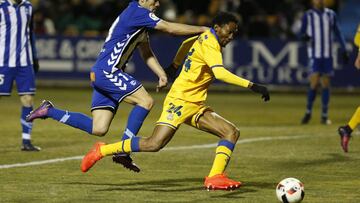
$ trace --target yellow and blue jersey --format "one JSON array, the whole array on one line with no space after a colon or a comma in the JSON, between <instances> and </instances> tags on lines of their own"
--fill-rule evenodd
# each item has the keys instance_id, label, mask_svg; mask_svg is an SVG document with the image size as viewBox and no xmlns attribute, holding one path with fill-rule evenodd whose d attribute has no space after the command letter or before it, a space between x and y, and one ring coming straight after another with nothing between
<instances>
[{"instance_id":1,"label":"yellow and blue jersey","mask_svg":"<svg viewBox=\"0 0 360 203\"><path fill-rule=\"evenodd\" d=\"M218 41L215 31L212 29L205 32L199 36L190 49L184 61L181 72L178 77L174 82L167 96L169 97L178 98L190 102L202 102L206 100L208 87L214 79L214 75L211 68L218 67L223 67L222 49Z\"/></svg>"}]
</instances>

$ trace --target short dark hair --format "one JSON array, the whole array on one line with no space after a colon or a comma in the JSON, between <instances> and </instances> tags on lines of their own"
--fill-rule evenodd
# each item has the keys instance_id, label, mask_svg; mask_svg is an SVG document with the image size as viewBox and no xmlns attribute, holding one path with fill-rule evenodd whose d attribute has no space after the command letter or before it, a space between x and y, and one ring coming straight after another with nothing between
<instances>
[{"instance_id":1,"label":"short dark hair","mask_svg":"<svg viewBox=\"0 0 360 203\"><path fill-rule=\"evenodd\" d=\"M221 12L217 14L212 21L212 25L210 26L214 27L216 25L222 26L231 22L233 22L237 24L239 23L239 21L238 17L231 13L227 12Z\"/></svg>"}]
</instances>

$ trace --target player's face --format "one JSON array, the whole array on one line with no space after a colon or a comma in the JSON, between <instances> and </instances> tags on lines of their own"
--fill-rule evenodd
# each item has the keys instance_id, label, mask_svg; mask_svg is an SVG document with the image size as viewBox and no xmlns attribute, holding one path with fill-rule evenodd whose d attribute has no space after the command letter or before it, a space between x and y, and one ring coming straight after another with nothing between
<instances>
[{"instance_id":1,"label":"player's face","mask_svg":"<svg viewBox=\"0 0 360 203\"><path fill-rule=\"evenodd\" d=\"M222 25L224 26L215 25L214 28L218 37L219 37L219 41L221 46L224 47L232 40L234 39L235 35L236 34L238 30L238 26L237 24L233 22L229 22L229 23Z\"/></svg>"},{"instance_id":2,"label":"player's face","mask_svg":"<svg viewBox=\"0 0 360 203\"><path fill-rule=\"evenodd\" d=\"M160 4L159 0L141 0L140 3L141 6L145 8L146 8L152 12L155 12L158 7L160 6Z\"/></svg>"}]
</instances>

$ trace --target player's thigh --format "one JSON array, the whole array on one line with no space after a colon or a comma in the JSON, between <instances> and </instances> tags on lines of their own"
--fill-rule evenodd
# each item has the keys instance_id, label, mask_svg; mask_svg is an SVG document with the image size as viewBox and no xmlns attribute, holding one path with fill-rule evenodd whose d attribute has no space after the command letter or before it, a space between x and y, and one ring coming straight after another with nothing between
<instances>
[{"instance_id":1,"label":"player's thigh","mask_svg":"<svg viewBox=\"0 0 360 203\"><path fill-rule=\"evenodd\" d=\"M204 131L209 132L221 138L221 139L225 139L229 140L233 142L236 142L239 137L240 133L238 128L232 123L213 111L205 111L199 119L198 118L197 124L197 128Z\"/></svg>"},{"instance_id":2,"label":"player's thigh","mask_svg":"<svg viewBox=\"0 0 360 203\"><path fill-rule=\"evenodd\" d=\"M321 76L321 84L323 88L328 88L330 85L330 76L328 75L325 75Z\"/></svg>"},{"instance_id":3,"label":"player's thigh","mask_svg":"<svg viewBox=\"0 0 360 203\"><path fill-rule=\"evenodd\" d=\"M141 106L146 109L151 109L154 104L154 100L146 90L144 87L142 87L140 88L130 95L125 97L124 100L125 102L130 104L137 105Z\"/></svg>"},{"instance_id":4,"label":"player's thigh","mask_svg":"<svg viewBox=\"0 0 360 203\"><path fill-rule=\"evenodd\" d=\"M100 136L104 136L107 132L114 116L114 114L111 110L107 109L96 109L92 111L93 123L93 134Z\"/></svg>"},{"instance_id":5,"label":"player's thigh","mask_svg":"<svg viewBox=\"0 0 360 203\"><path fill-rule=\"evenodd\" d=\"M18 93L20 95L34 95L36 90L35 85L35 75L32 66L28 66L24 67L20 67L16 68L16 79L15 77Z\"/></svg>"},{"instance_id":6,"label":"player's thigh","mask_svg":"<svg viewBox=\"0 0 360 203\"><path fill-rule=\"evenodd\" d=\"M309 79L310 83L310 87L313 89L317 87L319 83L320 79L320 73L318 72L314 72L310 74Z\"/></svg>"},{"instance_id":7,"label":"player's thigh","mask_svg":"<svg viewBox=\"0 0 360 203\"><path fill-rule=\"evenodd\" d=\"M13 82L15 79L16 74L15 72L15 68L3 67L1 67L0 70L0 96L10 96L12 88Z\"/></svg>"}]
</instances>

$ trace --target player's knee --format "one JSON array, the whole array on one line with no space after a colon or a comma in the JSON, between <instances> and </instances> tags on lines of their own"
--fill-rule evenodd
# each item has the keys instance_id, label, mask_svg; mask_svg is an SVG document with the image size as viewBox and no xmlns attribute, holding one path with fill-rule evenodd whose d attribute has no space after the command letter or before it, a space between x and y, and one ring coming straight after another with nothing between
<instances>
[{"instance_id":1,"label":"player's knee","mask_svg":"<svg viewBox=\"0 0 360 203\"><path fill-rule=\"evenodd\" d=\"M92 133L94 135L101 137L105 136L108 131L108 128L106 127L94 127Z\"/></svg>"},{"instance_id":2,"label":"player's knee","mask_svg":"<svg viewBox=\"0 0 360 203\"><path fill-rule=\"evenodd\" d=\"M33 106L33 96L31 95L24 95L20 97L20 100L23 106L29 107Z\"/></svg>"},{"instance_id":3,"label":"player's knee","mask_svg":"<svg viewBox=\"0 0 360 203\"><path fill-rule=\"evenodd\" d=\"M143 99L143 100L139 105L148 110L151 110L155 103L154 99L150 96L147 97Z\"/></svg>"},{"instance_id":4,"label":"player's knee","mask_svg":"<svg viewBox=\"0 0 360 203\"><path fill-rule=\"evenodd\" d=\"M237 127L233 126L229 128L228 128L225 134L224 133L224 138L228 140L230 140L234 142L236 142L240 136L240 131Z\"/></svg>"}]
</instances>

